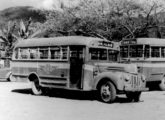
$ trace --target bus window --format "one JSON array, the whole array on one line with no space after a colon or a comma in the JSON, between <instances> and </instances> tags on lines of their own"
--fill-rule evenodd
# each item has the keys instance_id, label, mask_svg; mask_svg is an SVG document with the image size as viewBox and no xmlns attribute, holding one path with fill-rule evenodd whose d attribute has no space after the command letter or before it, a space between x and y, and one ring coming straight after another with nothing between
<instances>
[{"instance_id":1,"label":"bus window","mask_svg":"<svg viewBox=\"0 0 165 120\"><path fill-rule=\"evenodd\" d=\"M24 49L21 48L20 51L20 59L28 59L29 57L29 49L26 48Z\"/></svg>"},{"instance_id":2,"label":"bus window","mask_svg":"<svg viewBox=\"0 0 165 120\"><path fill-rule=\"evenodd\" d=\"M161 50L161 57L165 58L165 47L162 47Z\"/></svg>"},{"instance_id":3,"label":"bus window","mask_svg":"<svg viewBox=\"0 0 165 120\"><path fill-rule=\"evenodd\" d=\"M67 52L68 54L68 51L67 47L62 47L62 58L63 60L69 58L66 56L68 56Z\"/></svg>"},{"instance_id":4,"label":"bus window","mask_svg":"<svg viewBox=\"0 0 165 120\"><path fill-rule=\"evenodd\" d=\"M151 57L160 57L160 54L159 47L151 47Z\"/></svg>"},{"instance_id":5,"label":"bus window","mask_svg":"<svg viewBox=\"0 0 165 120\"><path fill-rule=\"evenodd\" d=\"M150 49L149 45L145 45L144 56L145 58L149 58L150 56Z\"/></svg>"},{"instance_id":6,"label":"bus window","mask_svg":"<svg viewBox=\"0 0 165 120\"><path fill-rule=\"evenodd\" d=\"M121 57L126 58L128 57L128 46L121 46L120 50L121 48L120 55L121 53Z\"/></svg>"},{"instance_id":7,"label":"bus window","mask_svg":"<svg viewBox=\"0 0 165 120\"><path fill-rule=\"evenodd\" d=\"M94 48L90 48L89 53L90 51L91 60L107 60L107 49L102 49Z\"/></svg>"},{"instance_id":8,"label":"bus window","mask_svg":"<svg viewBox=\"0 0 165 120\"><path fill-rule=\"evenodd\" d=\"M18 59L18 55L19 51L18 53L19 49L17 48L14 53L13 56L14 54L14 59Z\"/></svg>"},{"instance_id":9,"label":"bus window","mask_svg":"<svg viewBox=\"0 0 165 120\"><path fill-rule=\"evenodd\" d=\"M52 47L54 48L50 48L51 59L58 59L56 60L60 59L60 48L58 47Z\"/></svg>"},{"instance_id":10,"label":"bus window","mask_svg":"<svg viewBox=\"0 0 165 120\"><path fill-rule=\"evenodd\" d=\"M50 56L51 59L60 60L60 59L65 60L67 59L67 51L68 51L67 47L53 47L49 49L51 50L50 51L51 57Z\"/></svg>"},{"instance_id":11,"label":"bus window","mask_svg":"<svg viewBox=\"0 0 165 120\"><path fill-rule=\"evenodd\" d=\"M108 50L108 57L109 61L117 61L118 55L118 51L112 50Z\"/></svg>"},{"instance_id":12,"label":"bus window","mask_svg":"<svg viewBox=\"0 0 165 120\"><path fill-rule=\"evenodd\" d=\"M142 57L143 55L143 45L130 45L130 50L129 54L130 52L130 57L133 57L131 58L136 57Z\"/></svg>"},{"instance_id":13,"label":"bus window","mask_svg":"<svg viewBox=\"0 0 165 120\"><path fill-rule=\"evenodd\" d=\"M48 48L40 48L39 51L40 59L48 59Z\"/></svg>"},{"instance_id":14,"label":"bus window","mask_svg":"<svg viewBox=\"0 0 165 120\"><path fill-rule=\"evenodd\" d=\"M29 50L30 54L30 59L38 59L38 49L36 48L32 48Z\"/></svg>"}]
</instances>

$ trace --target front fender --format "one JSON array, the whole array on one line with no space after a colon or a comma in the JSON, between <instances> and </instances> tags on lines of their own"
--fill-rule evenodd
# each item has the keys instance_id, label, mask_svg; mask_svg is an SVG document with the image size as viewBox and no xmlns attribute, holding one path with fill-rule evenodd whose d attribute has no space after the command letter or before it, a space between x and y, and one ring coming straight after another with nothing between
<instances>
[{"instance_id":1,"label":"front fender","mask_svg":"<svg viewBox=\"0 0 165 120\"><path fill-rule=\"evenodd\" d=\"M98 89L97 88L100 82L105 80L109 80L115 85L116 89L121 90L123 90L124 86L123 75L121 72L103 72L105 73L101 73L96 76L94 82L95 82L94 85L94 89Z\"/></svg>"},{"instance_id":2,"label":"front fender","mask_svg":"<svg viewBox=\"0 0 165 120\"><path fill-rule=\"evenodd\" d=\"M164 73L152 73L148 79L147 77L147 82L154 81L161 81L165 75Z\"/></svg>"}]
</instances>

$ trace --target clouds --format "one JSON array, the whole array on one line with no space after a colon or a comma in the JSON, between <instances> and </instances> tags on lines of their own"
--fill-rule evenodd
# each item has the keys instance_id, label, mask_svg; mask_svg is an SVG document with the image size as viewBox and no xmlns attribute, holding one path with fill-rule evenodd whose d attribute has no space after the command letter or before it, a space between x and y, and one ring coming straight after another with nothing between
<instances>
[{"instance_id":1,"label":"clouds","mask_svg":"<svg viewBox=\"0 0 165 120\"><path fill-rule=\"evenodd\" d=\"M58 8L60 4L60 1L58 0L39 0L42 2L38 3L38 4L37 8L38 7L46 9L49 9Z\"/></svg>"},{"instance_id":2,"label":"clouds","mask_svg":"<svg viewBox=\"0 0 165 120\"><path fill-rule=\"evenodd\" d=\"M62 2L65 6L77 5L79 2L79 0L43 0L39 3L41 4L38 4L39 7L47 9L59 9Z\"/></svg>"}]
</instances>

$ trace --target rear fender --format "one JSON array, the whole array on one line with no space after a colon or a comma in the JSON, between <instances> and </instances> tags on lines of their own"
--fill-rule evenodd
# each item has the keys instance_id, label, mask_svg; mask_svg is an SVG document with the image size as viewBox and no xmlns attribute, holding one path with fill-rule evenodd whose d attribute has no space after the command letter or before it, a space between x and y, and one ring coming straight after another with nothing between
<instances>
[{"instance_id":1,"label":"rear fender","mask_svg":"<svg viewBox=\"0 0 165 120\"><path fill-rule=\"evenodd\" d=\"M7 73L5 77L6 78L8 79L10 76L11 75L12 75L11 71Z\"/></svg>"},{"instance_id":2,"label":"rear fender","mask_svg":"<svg viewBox=\"0 0 165 120\"><path fill-rule=\"evenodd\" d=\"M32 82L32 80L33 82L36 77L39 81L39 77L37 73L33 72L29 74L28 79L28 80Z\"/></svg>"}]
</instances>

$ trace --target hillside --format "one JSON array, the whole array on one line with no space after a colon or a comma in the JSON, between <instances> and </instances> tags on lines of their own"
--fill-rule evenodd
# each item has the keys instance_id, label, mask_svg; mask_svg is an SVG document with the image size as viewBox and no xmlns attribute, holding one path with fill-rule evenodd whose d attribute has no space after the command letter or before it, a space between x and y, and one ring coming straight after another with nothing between
<instances>
[{"instance_id":1,"label":"hillside","mask_svg":"<svg viewBox=\"0 0 165 120\"><path fill-rule=\"evenodd\" d=\"M34 23L35 22L39 22L43 23L46 19L43 11L32 7L30 6L19 6L17 7L12 7L5 9L1 11L0 12L0 20L1 22L5 22L15 20L24 19L22 20L27 20L31 17Z\"/></svg>"}]
</instances>

